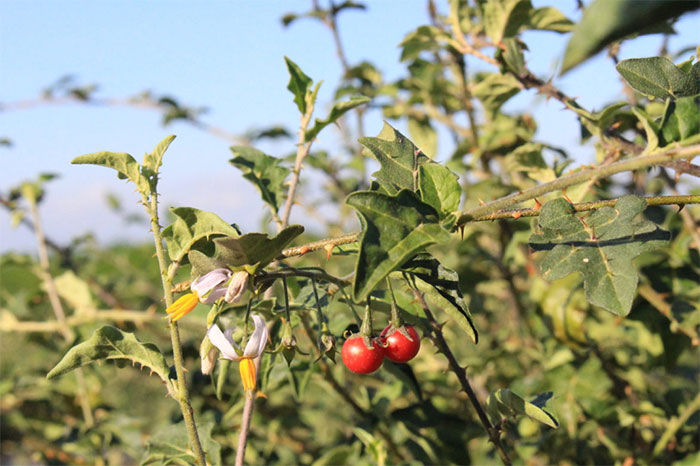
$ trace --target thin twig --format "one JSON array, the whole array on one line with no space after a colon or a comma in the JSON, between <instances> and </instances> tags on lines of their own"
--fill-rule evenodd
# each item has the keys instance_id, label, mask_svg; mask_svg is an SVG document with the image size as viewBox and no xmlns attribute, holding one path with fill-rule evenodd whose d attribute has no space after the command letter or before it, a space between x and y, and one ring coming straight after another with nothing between
<instances>
[{"instance_id":1,"label":"thin twig","mask_svg":"<svg viewBox=\"0 0 700 466\"><path fill-rule=\"evenodd\" d=\"M27 195L26 199L29 203L30 211L33 221L33 226L37 244L42 279L46 288L50 303L63 335L66 342L71 343L74 337L74 332L66 323L66 318L64 310L59 297L55 283L51 274L49 258L45 237L38 209L37 200ZM75 372L78 388L78 397L85 423L88 428L94 426L94 417L89 402L87 386L82 368L78 368Z\"/></svg>"},{"instance_id":2,"label":"thin twig","mask_svg":"<svg viewBox=\"0 0 700 466\"><path fill-rule=\"evenodd\" d=\"M500 439L500 428L493 426L470 384L465 369L458 362L446 341L443 334L441 325L437 322L424 298L423 294L419 290L413 289L414 296L419 303L432 327L431 339L435 345L447 358L450 369L457 377L463 390L467 395L498 454L505 465L510 465L512 463Z\"/></svg>"},{"instance_id":3,"label":"thin twig","mask_svg":"<svg viewBox=\"0 0 700 466\"><path fill-rule=\"evenodd\" d=\"M279 259L302 255L322 249L327 250L339 246L358 242L361 232L353 232L337 237L329 238L286 249L280 254ZM539 216L541 210L537 208L498 210L494 212L470 217L467 222L489 221L500 219L514 219ZM644 198L649 206L670 205L677 205L681 206L700 203L700 195L680 195L678 196L654 196ZM580 212L594 210L606 206L614 206L619 198L613 199L572 204L575 211Z\"/></svg>"}]
</instances>

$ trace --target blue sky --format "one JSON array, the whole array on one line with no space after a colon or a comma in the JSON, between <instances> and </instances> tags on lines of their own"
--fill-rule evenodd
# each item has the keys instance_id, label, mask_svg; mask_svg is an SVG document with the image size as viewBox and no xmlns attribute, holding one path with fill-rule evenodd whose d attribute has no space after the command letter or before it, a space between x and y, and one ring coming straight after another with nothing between
<instances>
[{"instance_id":1,"label":"blue sky","mask_svg":"<svg viewBox=\"0 0 700 466\"><path fill-rule=\"evenodd\" d=\"M0 104L36 98L45 87L66 74L74 75L80 84L98 83L100 97L127 97L146 90L174 96L185 104L210 108L203 120L239 134L253 128L281 124L291 129L297 128L298 114L286 87L288 78L282 57L288 56L316 81L323 80L318 117L324 114L341 71L328 30L315 21L303 20L283 29L279 17L290 11L305 11L310 1L239 1L233 2L137 1L8 1L0 2ZM5 194L10 187L43 171L61 175L48 186L48 196L41 209L47 233L61 243L91 231L102 242L148 239L143 227L128 226L106 208L105 195L115 193L129 211L139 212L133 189L104 168L69 165L74 156L102 150L129 152L138 159L169 133L178 135L166 157L161 184L162 205L188 205L212 211L250 231L260 230L262 206L255 191L229 163L228 143L179 122L164 128L157 113L133 108L94 108L81 105L64 105L0 112L0 136L12 139L13 147L1 150L0 190ZM407 32L428 21L424 0L405 0L400 2L373 1L366 12L350 11L340 17L340 33L350 62L372 61L389 81L402 74L398 45ZM578 147L578 123L558 102L545 101L531 93L525 93L509 103L508 109L533 112L540 123L539 139L568 148L584 163L593 160L591 147ZM611 61L601 56L554 82L588 108L599 108L619 94L621 86ZM566 36L537 31L524 37L533 52L527 56L529 66L544 78L552 76L564 49ZM8 216L4 210L0 214L0 250L30 250L34 243L25 228L10 229ZM648 36L622 47L621 58L656 55L661 36ZM671 49L697 42L698 14L686 17L678 27L680 35L671 41ZM318 146L339 152L334 128L323 132ZM574 0L556 2L532 1L536 6L554 3L573 18L577 17ZM286 146L268 145L259 147L277 156L293 151L290 141ZM381 115L372 115L365 127L371 136L381 129ZM490 69L477 61L469 61L473 69ZM444 159L447 146L437 156Z\"/></svg>"}]
</instances>

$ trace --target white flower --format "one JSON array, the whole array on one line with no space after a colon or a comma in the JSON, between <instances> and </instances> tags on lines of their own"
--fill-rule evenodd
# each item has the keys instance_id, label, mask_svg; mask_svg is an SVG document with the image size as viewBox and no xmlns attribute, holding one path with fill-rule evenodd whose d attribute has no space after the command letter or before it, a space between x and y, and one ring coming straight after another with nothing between
<instances>
[{"instance_id":1,"label":"white flower","mask_svg":"<svg viewBox=\"0 0 700 466\"><path fill-rule=\"evenodd\" d=\"M190 288L193 293L196 293L202 303L207 304L213 304L216 300L225 295L227 287L221 285L226 283L231 277L232 273L229 269L223 268L212 270L212 271L198 278L192 282Z\"/></svg>"},{"instance_id":2,"label":"white flower","mask_svg":"<svg viewBox=\"0 0 700 466\"><path fill-rule=\"evenodd\" d=\"M244 391L250 392L256 389L257 371L261 358L269 337L269 332L263 317L253 313L252 317L255 327L246 344L245 349L241 351L240 347L234 342L232 336L233 332L233 328L226 329L226 333L222 332L216 324L210 327L207 334L212 344L218 348L224 358L231 360L240 362L239 368L242 380Z\"/></svg>"}]
</instances>

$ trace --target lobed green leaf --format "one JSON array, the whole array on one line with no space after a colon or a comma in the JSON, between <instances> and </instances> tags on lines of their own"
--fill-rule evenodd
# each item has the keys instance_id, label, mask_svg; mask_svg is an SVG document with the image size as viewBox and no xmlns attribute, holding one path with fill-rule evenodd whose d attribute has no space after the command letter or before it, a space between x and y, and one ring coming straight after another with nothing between
<instances>
[{"instance_id":1,"label":"lobed green leaf","mask_svg":"<svg viewBox=\"0 0 700 466\"><path fill-rule=\"evenodd\" d=\"M700 79L692 73L685 72L663 56L622 60L617 64L616 69L633 89L643 94L659 98L675 98L700 94Z\"/></svg>"},{"instance_id":2,"label":"lobed green leaf","mask_svg":"<svg viewBox=\"0 0 700 466\"><path fill-rule=\"evenodd\" d=\"M281 205L285 190L284 183L291 170L282 165L280 159L271 156L251 147L245 146L231 146L231 150L235 156L230 163L243 172L243 177L255 185L261 195L264 202L268 204L274 213L277 213Z\"/></svg>"},{"instance_id":3,"label":"lobed green leaf","mask_svg":"<svg viewBox=\"0 0 700 466\"><path fill-rule=\"evenodd\" d=\"M415 256L401 266L401 271L415 279L412 284L425 293L428 300L434 304L436 309L446 313L462 330L468 334L474 344L478 343L478 332L475 326L468 306L459 287L459 276L456 272L442 265L438 260L426 252Z\"/></svg>"},{"instance_id":4,"label":"lobed green leaf","mask_svg":"<svg viewBox=\"0 0 700 466\"><path fill-rule=\"evenodd\" d=\"M304 227L299 225L291 225L280 232L277 236L269 238L267 234L259 233L249 233L239 237L231 236L224 238L218 238L214 240L216 251L214 257L209 257L199 251L191 251L188 256L193 267L192 276L200 276L218 267L241 268L246 267L250 273L262 268L271 262L298 236L304 231Z\"/></svg>"},{"instance_id":5,"label":"lobed green leaf","mask_svg":"<svg viewBox=\"0 0 700 466\"><path fill-rule=\"evenodd\" d=\"M628 315L638 282L638 274L631 260L640 254L663 246L668 242L669 234L649 220L636 218L646 209L646 200L630 194L619 199L614 207L604 207L597 210L584 220L576 216L573 206L564 199L555 199L545 204L538 219L537 231L529 238L530 246L537 251L547 251L541 261L540 268L544 278L550 281L564 277L574 272L579 272L583 275L586 297L589 302L618 315Z\"/></svg>"},{"instance_id":6,"label":"lobed green leaf","mask_svg":"<svg viewBox=\"0 0 700 466\"><path fill-rule=\"evenodd\" d=\"M421 152L409 139L385 122L383 129L377 137L364 137L359 139L360 143L367 148L370 152L380 163L382 169L372 174L388 192L394 194L401 189L407 189L413 191L418 189L418 166L430 162L430 159Z\"/></svg>"},{"instance_id":7,"label":"lobed green leaf","mask_svg":"<svg viewBox=\"0 0 700 466\"><path fill-rule=\"evenodd\" d=\"M201 240L208 240L214 237L225 236L238 236L238 231L216 214L190 207L170 208L175 217L174 222L162 231L163 238L166 243L168 255L173 262L181 261L195 246Z\"/></svg>"},{"instance_id":8,"label":"lobed green leaf","mask_svg":"<svg viewBox=\"0 0 700 466\"><path fill-rule=\"evenodd\" d=\"M360 241L360 245L353 288L353 299L357 302L364 300L370 292L392 272L401 266L405 261L431 244L448 241L450 237L449 233L438 224L439 216L433 207L420 201L415 194L407 190L402 190L394 196L369 191L352 193L346 200L347 204L356 209L363 225Z\"/></svg>"},{"instance_id":9,"label":"lobed green leaf","mask_svg":"<svg viewBox=\"0 0 700 466\"><path fill-rule=\"evenodd\" d=\"M47 375L47 379L52 379L90 363L102 360L125 360L148 368L159 376L164 382L168 383L169 368L162 353L153 343L142 343L131 333L124 332L114 326L103 326L95 331L89 339L71 348L61 360Z\"/></svg>"},{"instance_id":10,"label":"lobed green leaf","mask_svg":"<svg viewBox=\"0 0 700 466\"><path fill-rule=\"evenodd\" d=\"M127 179L135 184L140 192L146 195L150 194L150 184L147 178L141 173L139 164L130 154L104 151L84 155L77 157L70 162L73 164L89 164L103 166L116 170L120 179Z\"/></svg>"},{"instance_id":11,"label":"lobed green leaf","mask_svg":"<svg viewBox=\"0 0 700 466\"><path fill-rule=\"evenodd\" d=\"M286 57L284 57L290 77L287 89L294 95L294 100L301 114L305 114L307 110L307 106L306 97L312 84L312 79L305 74L298 65Z\"/></svg>"}]
</instances>

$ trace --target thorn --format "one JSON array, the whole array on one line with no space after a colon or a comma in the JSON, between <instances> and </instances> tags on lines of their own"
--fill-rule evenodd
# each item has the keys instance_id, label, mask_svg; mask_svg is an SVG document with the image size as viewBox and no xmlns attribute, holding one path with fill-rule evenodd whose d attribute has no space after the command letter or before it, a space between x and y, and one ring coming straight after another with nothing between
<instances>
[{"instance_id":1,"label":"thorn","mask_svg":"<svg viewBox=\"0 0 700 466\"><path fill-rule=\"evenodd\" d=\"M310 248L307 246L303 246L299 251L298 255L304 255L310 251Z\"/></svg>"},{"instance_id":2,"label":"thorn","mask_svg":"<svg viewBox=\"0 0 700 466\"><path fill-rule=\"evenodd\" d=\"M486 203L480 198L478 198L478 200L480 205L484 205Z\"/></svg>"},{"instance_id":3,"label":"thorn","mask_svg":"<svg viewBox=\"0 0 700 466\"><path fill-rule=\"evenodd\" d=\"M327 255L326 260L330 260L333 250L335 246L331 244L324 246L325 251L326 249Z\"/></svg>"},{"instance_id":4,"label":"thorn","mask_svg":"<svg viewBox=\"0 0 700 466\"><path fill-rule=\"evenodd\" d=\"M684 209L685 205L686 204L677 204L679 208L680 209L676 212L679 213Z\"/></svg>"},{"instance_id":5,"label":"thorn","mask_svg":"<svg viewBox=\"0 0 700 466\"><path fill-rule=\"evenodd\" d=\"M564 198L571 204L574 204L574 202L570 199L566 193L566 189L562 189L562 193Z\"/></svg>"},{"instance_id":6,"label":"thorn","mask_svg":"<svg viewBox=\"0 0 700 466\"><path fill-rule=\"evenodd\" d=\"M517 219L521 217L522 215L522 213L520 212L516 212L512 214L512 217L515 219Z\"/></svg>"},{"instance_id":7,"label":"thorn","mask_svg":"<svg viewBox=\"0 0 700 466\"><path fill-rule=\"evenodd\" d=\"M460 225L459 229L460 229L461 240L463 241L464 239L464 235L465 225Z\"/></svg>"},{"instance_id":8,"label":"thorn","mask_svg":"<svg viewBox=\"0 0 700 466\"><path fill-rule=\"evenodd\" d=\"M678 183L680 179L681 173L681 171L680 170L675 172L674 181L676 183Z\"/></svg>"},{"instance_id":9,"label":"thorn","mask_svg":"<svg viewBox=\"0 0 700 466\"><path fill-rule=\"evenodd\" d=\"M540 210L542 206L542 205L537 198L534 198L535 204L535 210Z\"/></svg>"}]
</instances>

